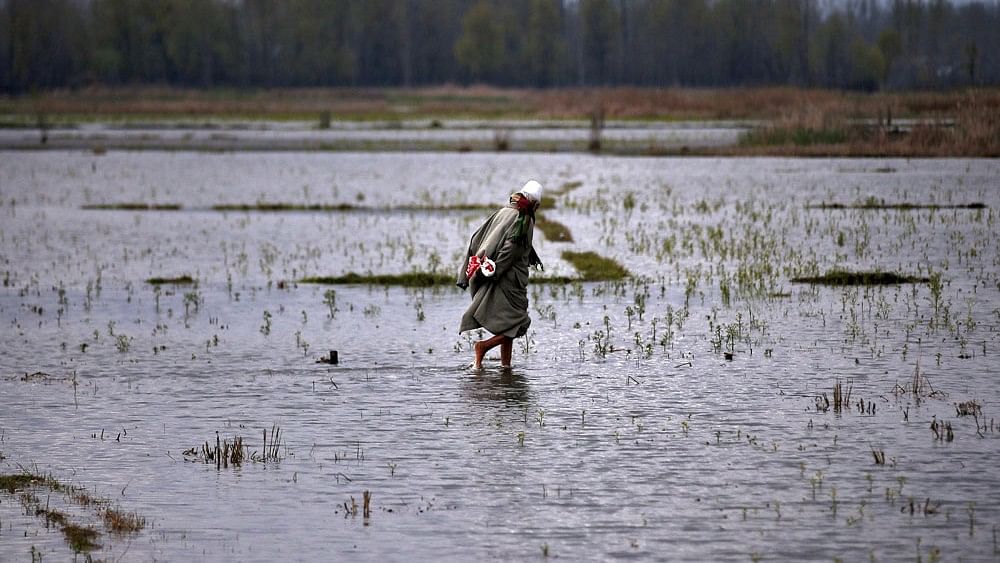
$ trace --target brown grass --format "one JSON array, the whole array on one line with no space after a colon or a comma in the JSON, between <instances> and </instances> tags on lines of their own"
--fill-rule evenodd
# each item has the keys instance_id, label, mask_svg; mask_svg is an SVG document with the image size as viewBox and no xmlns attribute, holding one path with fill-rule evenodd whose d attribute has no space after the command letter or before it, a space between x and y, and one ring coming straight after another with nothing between
<instances>
[{"instance_id":1,"label":"brown grass","mask_svg":"<svg viewBox=\"0 0 1000 563\"><path fill-rule=\"evenodd\" d=\"M607 119L803 119L875 117L891 112L894 117L934 119L949 116L969 104L985 110L1000 110L1000 88L945 92L876 93L852 93L784 87L713 89L673 88L611 88L509 89L480 86L467 87L441 86L415 89L324 88L256 90L195 90L160 87L97 87L46 92L36 97L0 97L0 113L14 114L99 115L186 117L213 116L242 116L282 118L307 116L318 120L321 112L331 112L334 119L361 119L369 117L392 117L403 118L453 116L563 118L588 119L596 108L601 107Z\"/></svg>"}]
</instances>

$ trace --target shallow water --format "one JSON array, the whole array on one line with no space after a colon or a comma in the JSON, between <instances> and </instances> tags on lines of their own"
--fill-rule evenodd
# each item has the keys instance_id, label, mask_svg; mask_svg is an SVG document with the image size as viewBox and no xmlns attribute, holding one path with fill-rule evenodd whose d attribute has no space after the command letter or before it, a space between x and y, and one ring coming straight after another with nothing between
<instances>
[{"instance_id":1,"label":"shallow water","mask_svg":"<svg viewBox=\"0 0 1000 563\"><path fill-rule=\"evenodd\" d=\"M993 531L1000 520L995 413L1000 293L995 160L634 159L572 155L110 153L103 156L74 152L0 153L0 324L0 474L32 469L77 484L147 518L147 529L132 537L103 536L95 557L110 559L327 559L332 555L394 560L572 558L665 558L676 560L931 558L986 561L998 557ZM645 282L532 287L532 330L515 344L514 369L506 374L491 357L481 374L467 368L473 336L454 333L469 296L457 290L337 286L333 319L322 287L293 283L304 275L453 269L481 212L378 212L385 205L500 202L527 176L551 188L577 181L546 213L570 227L575 243L536 242L548 274L573 275L561 250L591 250L617 259ZM24 512L15 497L0 491L0 559L29 560L32 545L56 560L71 554L60 534ZM240 436L259 452L262 431L277 424L284 434L280 460L225 469L186 460L180 452L214 438ZM941 274L938 293L928 284L848 289L792 285L788 278L837 266ZM210 205L258 201L362 205L373 210L353 213L215 213ZM862 201L870 196L890 202L985 203L986 210L812 210L806 204ZM184 212L80 211L84 203L177 202ZM845 412L817 411L816 394L829 396L838 378L853 395ZM979 434L971 417L957 417L954 403L975 399L988 421ZM153 288L146 277L194 275L199 285ZM346 514L344 504L373 492L371 518ZM955 441L935 440L931 420L951 422ZM938 393L908 393L916 372ZM337 367L314 362L332 348L341 354ZM886 465L875 465L872 450L885 451Z\"/></svg>"}]
</instances>

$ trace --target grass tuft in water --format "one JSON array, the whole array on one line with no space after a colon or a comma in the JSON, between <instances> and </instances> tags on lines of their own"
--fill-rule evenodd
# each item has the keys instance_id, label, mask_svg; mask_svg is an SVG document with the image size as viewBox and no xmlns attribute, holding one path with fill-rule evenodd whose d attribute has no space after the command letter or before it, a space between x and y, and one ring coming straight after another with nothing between
<instances>
[{"instance_id":1,"label":"grass tuft in water","mask_svg":"<svg viewBox=\"0 0 1000 563\"><path fill-rule=\"evenodd\" d=\"M914 283L928 283L930 278L905 275L889 272L876 271L862 272L852 272L840 270L833 270L819 276L810 276L791 278L791 283L801 283L843 286L874 285L894 285Z\"/></svg>"},{"instance_id":2,"label":"grass tuft in water","mask_svg":"<svg viewBox=\"0 0 1000 563\"><path fill-rule=\"evenodd\" d=\"M154 277L146 280L146 284L157 285L161 285L170 284L174 285L193 284L195 279L188 275L183 275L178 277Z\"/></svg>"},{"instance_id":3,"label":"grass tuft in water","mask_svg":"<svg viewBox=\"0 0 1000 563\"><path fill-rule=\"evenodd\" d=\"M67 542L74 552L86 552L102 547L96 541L101 535L94 528L68 523L62 526L62 531Z\"/></svg>"},{"instance_id":4,"label":"grass tuft in water","mask_svg":"<svg viewBox=\"0 0 1000 563\"><path fill-rule=\"evenodd\" d=\"M46 478L26 473L19 474L8 474L0 475L0 490L6 490L9 494L13 494L17 490L26 488L31 484L45 481Z\"/></svg>"},{"instance_id":5,"label":"grass tuft in water","mask_svg":"<svg viewBox=\"0 0 1000 563\"><path fill-rule=\"evenodd\" d=\"M579 281L610 281L624 279L631 273L614 260L603 257L591 251L584 252L564 251L561 256L576 268L580 275Z\"/></svg>"},{"instance_id":6,"label":"grass tuft in water","mask_svg":"<svg viewBox=\"0 0 1000 563\"><path fill-rule=\"evenodd\" d=\"M144 528L146 523L146 519L135 512L124 512L109 507L104 513L104 522L106 527L110 532L118 534L125 534L138 532Z\"/></svg>"}]
</instances>

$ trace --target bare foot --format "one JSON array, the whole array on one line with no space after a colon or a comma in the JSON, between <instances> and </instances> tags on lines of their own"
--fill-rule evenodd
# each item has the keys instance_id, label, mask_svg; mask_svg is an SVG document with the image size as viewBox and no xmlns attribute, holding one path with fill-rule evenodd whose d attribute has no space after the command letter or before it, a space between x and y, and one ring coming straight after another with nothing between
<instances>
[{"instance_id":1,"label":"bare foot","mask_svg":"<svg viewBox=\"0 0 1000 563\"><path fill-rule=\"evenodd\" d=\"M473 367L476 369L482 369L482 362L486 352L487 352L483 341L478 341L474 343L475 359Z\"/></svg>"}]
</instances>

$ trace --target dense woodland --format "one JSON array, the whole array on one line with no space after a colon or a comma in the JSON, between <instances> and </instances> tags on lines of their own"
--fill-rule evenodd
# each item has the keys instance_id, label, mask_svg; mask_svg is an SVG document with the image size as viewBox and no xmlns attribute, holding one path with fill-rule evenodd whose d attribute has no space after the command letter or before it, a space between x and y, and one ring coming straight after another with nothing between
<instances>
[{"instance_id":1,"label":"dense woodland","mask_svg":"<svg viewBox=\"0 0 1000 563\"><path fill-rule=\"evenodd\" d=\"M726 86L787 85L874 90L953 87L1000 83L1000 1L958 2L939 0L155 0L0 0L0 91L15 93L98 84L159 84L202 87L391 86L482 83L531 87L618 85L661 86Z\"/></svg>"}]
</instances>

